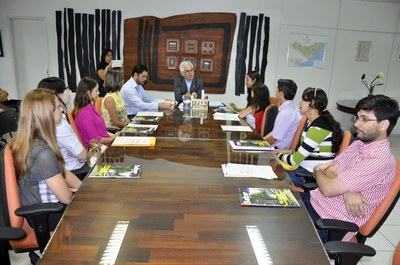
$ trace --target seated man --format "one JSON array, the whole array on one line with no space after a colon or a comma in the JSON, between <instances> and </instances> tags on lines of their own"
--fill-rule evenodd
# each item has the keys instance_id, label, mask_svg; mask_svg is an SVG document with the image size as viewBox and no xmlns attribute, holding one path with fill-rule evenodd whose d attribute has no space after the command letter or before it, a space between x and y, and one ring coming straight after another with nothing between
<instances>
[{"instance_id":1,"label":"seated man","mask_svg":"<svg viewBox=\"0 0 400 265\"><path fill-rule=\"evenodd\" d=\"M275 120L273 130L267 135L264 138L267 142L279 149L286 150L290 148L291 142L293 138L299 123L301 116L298 108L294 104L292 100L295 96L297 91L297 86L295 82L289 79L279 79L277 83L276 97L280 102L279 111Z\"/></svg>"},{"instance_id":2,"label":"seated man","mask_svg":"<svg viewBox=\"0 0 400 265\"><path fill-rule=\"evenodd\" d=\"M179 66L181 77L176 78L174 81L174 88L175 100L179 103L181 103L186 95L190 97L196 98L201 96L201 92L203 89L203 79L194 76L194 67L190 61L182 61Z\"/></svg>"},{"instance_id":3,"label":"seated man","mask_svg":"<svg viewBox=\"0 0 400 265\"><path fill-rule=\"evenodd\" d=\"M156 111L159 109L167 109L172 107L174 103L170 101L165 101L154 99L150 96L145 93L143 86L147 81L148 77L148 68L144 65L135 65L132 70L131 74L131 78L123 85L120 92L126 106L128 117L132 117L136 115L139 111Z\"/></svg>"},{"instance_id":4,"label":"seated man","mask_svg":"<svg viewBox=\"0 0 400 265\"><path fill-rule=\"evenodd\" d=\"M346 150L329 163L319 164L314 167L314 175L319 188L308 193L300 193L306 205L310 215L314 222L321 218L329 218L352 222L360 226L369 219L377 207L386 196L394 180L396 169L396 161L391 151L388 137L396 124L399 114L398 101L383 95L367 96L360 100L356 106L355 126L358 140L354 141ZM327 239L327 231L319 230L320 237L324 243ZM353 233L349 233L342 239L346 241L352 238Z\"/></svg>"}]
</instances>

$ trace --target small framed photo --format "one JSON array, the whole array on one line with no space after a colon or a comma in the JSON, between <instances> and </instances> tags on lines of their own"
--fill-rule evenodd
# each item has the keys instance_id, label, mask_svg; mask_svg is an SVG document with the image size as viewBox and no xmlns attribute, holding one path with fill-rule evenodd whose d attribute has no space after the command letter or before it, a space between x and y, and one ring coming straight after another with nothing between
<instances>
[{"instance_id":1,"label":"small framed photo","mask_svg":"<svg viewBox=\"0 0 400 265\"><path fill-rule=\"evenodd\" d=\"M201 44L201 54L210 55L216 54L215 53L215 45L216 45L215 41L202 41Z\"/></svg>"},{"instance_id":2,"label":"small framed photo","mask_svg":"<svg viewBox=\"0 0 400 265\"><path fill-rule=\"evenodd\" d=\"M168 38L166 42L166 51L168 52L175 53L179 53L180 51L180 41L181 40L177 39Z\"/></svg>"},{"instance_id":3,"label":"small framed photo","mask_svg":"<svg viewBox=\"0 0 400 265\"><path fill-rule=\"evenodd\" d=\"M214 63L213 59L209 58L201 58L200 61L200 71L203 72L213 72L214 64Z\"/></svg>"},{"instance_id":4,"label":"small framed photo","mask_svg":"<svg viewBox=\"0 0 400 265\"><path fill-rule=\"evenodd\" d=\"M184 48L185 48L184 52L186 53L193 54L197 54L198 52L198 41L196 40L185 40L184 43Z\"/></svg>"},{"instance_id":5,"label":"small framed photo","mask_svg":"<svg viewBox=\"0 0 400 265\"><path fill-rule=\"evenodd\" d=\"M178 56L167 56L166 59L166 68L169 70L174 70L178 69L179 60Z\"/></svg>"},{"instance_id":6,"label":"small framed photo","mask_svg":"<svg viewBox=\"0 0 400 265\"><path fill-rule=\"evenodd\" d=\"M192 64L194 68L195 71L197 69L196 65L197 63L197 59L193 57L184 57L182 61L190 61Z\"/></svg>"}]
</instances>

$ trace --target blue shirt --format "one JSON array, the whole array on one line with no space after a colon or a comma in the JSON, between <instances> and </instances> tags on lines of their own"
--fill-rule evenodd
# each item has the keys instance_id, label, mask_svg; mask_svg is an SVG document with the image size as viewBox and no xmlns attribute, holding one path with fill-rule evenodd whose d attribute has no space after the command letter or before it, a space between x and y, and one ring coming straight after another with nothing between
<instances>
[{"instance_id":1,"label":"blue shirt","mask_svg":"<svg viewBox=\"0 0 400 265\"><path fill-rule=\"evenodd\" d=\"M277 140L273 145L279 149L285 150L289 149L293 138L299 123L301 116L298 108L294 104L290 99L279 106L279 111L276 118L271 136Z\"/></svg>"},{"instance_id":2,"label":"blue shirt","mask_svg":"<svg viewBox=\"0 0 400 265\"><path fill-rule=\"evenodd\" d=\"M132 76L123 86L121 89L121 96L125 103L128 115L134 115L141 111L158 111L158 103L150 96L146 94L143 87L135 82Z\"/></svg>"}]
</instances>

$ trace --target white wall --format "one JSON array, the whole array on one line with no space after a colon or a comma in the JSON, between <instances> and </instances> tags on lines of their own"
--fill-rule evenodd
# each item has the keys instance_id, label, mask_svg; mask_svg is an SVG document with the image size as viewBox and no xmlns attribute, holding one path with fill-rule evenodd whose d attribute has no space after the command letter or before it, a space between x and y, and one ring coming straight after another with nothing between
<instances>
[{"instance_id":1,"label":"white wall","mask_svg":"<svg viewBox=\"0 0 400 265\"><path fill-rule=\"evenodd\" d=\"M46 20L49 40L50 68L49 75L58 75L55 21L55 11L66 7L74 8L75 12L94 13L95 8L121 10L123 19L148 15L160 17L199 12L232 12L237 14L239 19L240 12L245 12L249 15L257 15L263 13L271 18L270 41L266 81L272 95L275 93L276 80L280 78L291 78L299 85L299 91L295 100L298 101L304 88L311 86L320 87L328 93L330 102L328 107L345 128L351 126L350 116L336 110L335 102L339 99L358 99L368 94L360 81L361 74L366 73L368 80L377 72L385 72L384 86L378 88L376 93L384 93L400 100L400 61L396 59L400 45L400 4L368 1L340 0L223 0L219 1L209 0L184 2L179 0L159 1L116 0L112 1L96 0L77 1L69 0L60 1L46 0L0 0L0 27L5 57L0 57L0 87L7 89L12 97L17 97L17 92L13 61L13 52L10 40L9 17L40 17ZM323 69L288 67L287 62L288 38L289 33L301 33L313 35L323 35L327 37L326 51ZM212 95L210 99L228 102L234 102L241 106L245 104L245 95L238 97L234 95L234 65L236 53L236 42L233 46L226 93L222 95ZM358 40L373 41L369 62L355 62L356 48ZM172 98L172 92L149 91L150 95L161 98ZM400 134L400 125L397 125L393 133ZM38 81L44 77L37 77ZM31 52L35 52L34 46Z\"/></svg>"}]
</instances>

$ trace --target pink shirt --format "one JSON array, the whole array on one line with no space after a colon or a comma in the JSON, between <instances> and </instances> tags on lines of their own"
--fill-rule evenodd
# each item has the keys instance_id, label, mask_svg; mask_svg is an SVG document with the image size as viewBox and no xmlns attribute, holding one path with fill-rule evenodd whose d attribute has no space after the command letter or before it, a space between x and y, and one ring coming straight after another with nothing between
<instances>
[{"instance_id":1,"label":"pink shirt","mask_svg":"<svg viewBox=\"0 0 400 265\"><path fill-rule=\"evenodd\" d=\"M107 131L106 126L104 120L101 115L97 112L94 105L88 104L79 111L77 117L75 118L75 122L82 140L86 148L88 148L89 144L92 139L100 140L102 138L106 138L110 137Z\"/></svg>"},{"instance_id":2,"label":"pink shirt","mask_svg":"<svg viewBox=\"0 0 400 265\"><path fill-rule=\"evenodd\" d=\"M311 204L321 218L329 218L342 220L352 222L360 226L364 224L371 216L377 207L386 196L394 180L396 169L396 160L391 152L389 140L383 140L377 141L370 143L364 143L359 140L354 142L341 154L334 159L336 174L339 177L350 192L360 192L366 199L369 203L365 205L365 217L354 217L346 211L346 207L343 195L331 197L325 197L318 189L311 191ZM342 239L346 241L350 240L354 233L349 233Z\"/></svg>"}]
</instances>

